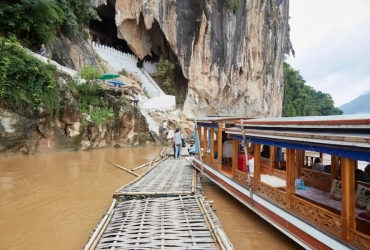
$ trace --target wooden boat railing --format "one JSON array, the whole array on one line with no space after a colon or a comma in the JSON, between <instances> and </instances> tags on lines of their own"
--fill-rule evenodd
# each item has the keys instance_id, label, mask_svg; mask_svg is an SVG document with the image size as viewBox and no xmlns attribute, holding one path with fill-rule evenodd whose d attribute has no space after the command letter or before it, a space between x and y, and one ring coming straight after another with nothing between
<instances>
[{"instance_id":1,"label":"wooden boat railing","mask_svg":"<svg viewBox=\"0 0 370 250\"><path fill-rule=\"evenodd\" d=\"M267 174L272 175L273 173L274 166L273 168L274 161L270 159L266 158L260 158L260 163L261 173L263 174Z\"/></svg>"},{"instance_id":2,"label":"wooden boat railing","mask_svg":"<svg viewBox=\"0 0 370 250\"><path fill-rule=\"evenodd\" d=\"M290 196L290 205L289 210L301 217L307 220L325 230L341 238L342 236L342 218L338 215L334 213L313 204L295 196Z\"/></svg>"},{"instance_id":3,"label":"wooden boat railing","mask_svg":"<svg viewBox=\"0 0 370 250\"><path fill-rule=\"evenodd\" d=\"M326 173L313 170L305 168L301 168L300 174L304 179L305 185L309 186L328 192L330 192L330 190L332 183L331 175Z\"/></svg>"},{"instance_id":4,"label":"wooden boat railing","mask_svg":"<svg viewBox=\"0 0 370 250\"><path fill-rule=\"evenodd\" d=\"M284 180L286 180L286 171L278 170L280 169L273 169L273 175Z\"/></svg>"},{"instance_id":5,"label":"wooden boat railing","mask_svg":"<svg viewBox=\"0 0 370 250\"><path fill-rule=\"evenodd\" d=\"M237 169L234 170L234 175L233 179L235 180L243 186L247 188L248 188L248 176L246 172L241 171ZM251 179L252 181L252 176Z\"/></svg>"},{"instance_id":6,"label":"wooden boat railing","mask_svg":"<svg viewBox=\"0 0 370 250\"><path fill-rule=\"evenodd\" d=\"M276 204L285 208L286 206L286 194L285 192L280 190L265 183L257 180L254 180L254 184L255 184L253 189L255 193L262 195L271 200Z\"/></svg>"},{"instance_id":7,"label":"wooden boat railing","mask_svg":"<svg viewBox=\"0 0 370 250\"><path fill-rule=\"evenodd\" d=\"M370 236L364 234L352 229L350 229L349 240L349 242L360 249L370 249Z\"/></svg>"}]
</instances>

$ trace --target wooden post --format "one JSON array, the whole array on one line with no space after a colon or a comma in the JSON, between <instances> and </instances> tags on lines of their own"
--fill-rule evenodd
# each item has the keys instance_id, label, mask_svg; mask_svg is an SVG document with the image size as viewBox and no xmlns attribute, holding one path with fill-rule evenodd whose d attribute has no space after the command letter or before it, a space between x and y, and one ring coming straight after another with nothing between
<instances>
[{"instance_id":1,"label":"wooden post","mask_svg":"<svg viewBox=\"0 0 370 250\"><path fill-rule=\"evenodd\" d=\"M239 144L239 140L233 139L233 145L232 162L232 175L234 178L235 169L237 168L238 162L238 156Z\"/></svg>"},{"instance_id":2,"label":"wooden post","mask_svg":"<svg viewBox=\"0 0 370 250\"><path fill-rule=\"evenodd\" d=\"M207 131L208 132L206 127L204 127L203 134L203 155L207 155L207 135L208 137L207 133L208 135Z\"/></svg>"},{"instance_id":3,"label":"wooden post","mask_svg":"<svg viewBox=\"0 0 370 250\"><path fill-rule=\"evenodd\" d=\"M276 161L275 163L276 155L276 147L272 146L270 146L270 157L269 155L270 161L270 175L273 175L273 170L275 167Z\"/></svg>"},{"instance_id":4,"label":"wooden post","mask_svg":"<svg viewBox=\"0 0 370 250\"><path fill-rule=\"evenodd\" d=\"M217 164L214 164L215 163L214 154L214 130L213 126L210 130L210 149L211 161L214 165L213 167L217 167Z\"/></svg>"},{"instance_id":5,"label":"wooden post","mask_svg":"<svg viewBox=\"0 0 370 250\"><path fill-rule=\"evenodd\" d=\"M300 169L304 167L305 163L305 150L301 150L301 158L299 168L299 175L300 173Z\"/></svg>"},{"instance_id":6,"label":"wooden post","mask_svg":"<svg viewBox=\"0 0 370 250\"><path fill-rule=\"evenodd\" d=\"M322 163L324 163L324 157L323 153L320 152L319 158L320 157Z\"/></svg>"},{"instance_id":7,"label":"wooden post","mask_svg":"<svg viewBox=\"0 0 370 250\"><path fill-rule=\"evenodd\" d=\"M199 142L198 142L200 146L199 148L201 148L202 134L202 127L200 126L196 127L198 128L198 136Z\"/></svg>"},{"instance_id":8,"label":"wooden post","mask_svg":"<svg viewBox=\"0 0 370 250\"><path fill-rule=\"evenodd\" d=\"M331 155L331 182L332 184L333 180L337 178L338 176L338 170L339 158L337 156Z\"/></svg>"},{"instance_id":9,"label":"wooden post","mask_svg":"<svg viewBox=\"0 0 370 250\"><path fill-rule=\"evenodd\" d=\"M287 149L287 153L286 176L287 174L286 183L286 205L287 209L290 209L290 197L294 195L295 195L295 150L293 149Z\"/></svg>"},{"instance_id":10,"label":"wooden post","mask_svg":"<svg viewBox=\"0 0 370 250\"><path fill-rule=\"evenodd\" d=\"M217 143L218 150L217 148L218 156L218 165L217 165L219 170L223 169L222 168L222 123L219 123L218 126L217 142L218 144Z\"/></svg>"},{"instance_id":11,"label":"wooden post","mask_svg":"<svg viewBox=\"0 0 370 250\"><path fill-rule=\"evenodd\" d=\"M299 167L300 158L301 154L300 155L300 150L295 150L295 156L294 175L295 179L297 179L301 176L298 175L300 174Z\"/></svg>"},{"instance_id":12,"label":"wooden post","mask_svg":"<svg viewBox=\"0 0 370 250\"><path fill-rule=\"evenodd\" d=\"M254 172L253 179L256 180L260 181L260 173L261 165L260 167L261 154L260 156L261 149L261 145L259 144L254 143ZM258 185L254 184L255 187Z\"/></svg>"},{"instance_id":13,"label":"wooden post","mask_svg":"<svg viewBox=\"0 0 370 250\"><path fill-rule=\"evenodd\" d=\"M355 160L342 157L341 162L341 174L342 196L342 225L343 229L342 234L342 239L348 242L350 233L349 234L349 229L354 229L355 225L355 185L355 178L354 174L355 170Z\"/></svg>"}]
</instances>

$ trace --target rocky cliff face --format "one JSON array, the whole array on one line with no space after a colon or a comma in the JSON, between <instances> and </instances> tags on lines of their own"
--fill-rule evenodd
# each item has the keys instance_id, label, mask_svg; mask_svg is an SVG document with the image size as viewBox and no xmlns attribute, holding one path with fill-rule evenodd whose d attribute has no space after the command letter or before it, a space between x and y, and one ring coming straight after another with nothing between
<instances>
[{"instance_id":1,"label":"rocky cliff face","mask_svg":"<svg viewBox=\"0 0 370 250\"><path fill-rule=\"evenodd\" d=\"M93 48L91 46L84 38L82 34L71 39L64 37L61 33L57 38L53 43L49 45L47 49L47 53L50 54L50 58L55 61L64 66L77 71L80 71L82 67L91 64L95 66L100 69L100 66L95 57Z\"/></svg>"},{"instance_id":2,"label":"rocky cliff face","mask_svg":"<svg viewBox=\"0 0 370 250\"><path fill-rule=\"evenodd\" d=\"M145 145L153 141L149 133L146 121L139 111L131 105L118 100L112 96L107 98L109 106L113 108L116 116L115 121L105 125L95 126L91 124L85 127L80 124L82 115L79 110L77 101L78 93L73 93L63 79L59 79L58 83L61 99L61 107L58 115L52 116L48 114L40 107L36 117L18 113L5 109L0 106L0 155L13 154L22 152L28 154L50 152L64 150L80 150L91 149L101 147L114 146L118 147L127 146Z\"/></svg>"},{"instance_id":3,"label":"rocky cliff face","mask_svg":"<svg viewBox=\"0 0 370 250\"><path fill-rule=\"evenodd\" d=\"M193 116L192 110L198 109L198 115L217 115L266 116L280 116L282 111L283 83L283 63L284 54L288 54L292 50L289 35L289 0L240 0L240 8L235 12L227 7L227 0L200 0L196 1L170 0L116 0L115 4L116 12L116 22L119 38L126 40L132 51L141 58L153 52L173 61L177 61L181 67L183 76L187 79L187 96L182 113L188 116ZM98 6L100 1L96 0L95 6Z\"/></svg>"}]
</instances>

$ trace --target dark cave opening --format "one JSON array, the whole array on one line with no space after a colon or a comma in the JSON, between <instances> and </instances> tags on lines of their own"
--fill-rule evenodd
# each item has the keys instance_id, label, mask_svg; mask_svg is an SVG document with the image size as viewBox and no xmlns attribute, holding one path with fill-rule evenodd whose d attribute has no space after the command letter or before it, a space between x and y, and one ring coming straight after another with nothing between
<instances>
[{"instance_id":1,"label":"dark cave opening","mask_svg":"<svg viewBox=\"0 0 370 250\"><path fill-rule=\"evenodd\" d=\"M155 55L158 55L158 61L160 57L166 59L175 64L174 77L174 93L167 93L170 94L176 95L177 103L182 105L185 100L186 96L186 92L188 87L188 81L183 74L183 72L179 62L177 55L173 51L164 34L160 27L160 26L157 20L154 20L152 27L148 32L151 39L152 49ZM141 14L140 22L145 22L143 17Z\"/></svg>"},{"instance_id":2,"label":"dark cave opening","mask_svg":"<svg viewBox=\"0 0 370 250\"><path fill-rule=\"evenodd\" d=\"M106 46L113 47L118 50L130 54L134 54L128 45L126 41L118 38L117 35L117 28L115 22L115 9L114 2L108 1L106 5L99 6L96 10L98 14L101 19L101 21L94 20L90 20L89 29L90 27L90 32L92 36L92 40Z\"/></svg>"},{"instance_id":3,"label":"dark cave opening","mask_svg":"<svg viewBox=\"0 0 370 250\"><path fill-rule=\"evenodd\" d=\"M161 57L175 64L174 77L174 90L167 94L175 95L178 104L182 105L184 103L188 86L188 81L184 76L176 54L172 50L172 49L159 25L158 20L153 21L152 28L146 32L150 38L152 48L150 53L143 58L144 61L148 61L153 63L157 63ZM99 6L96 10L102 21L90 20L90 32L92 36L92 40L96 43L99 39L100 44L112 47L125 53L134 54L134 53L128 45L126 41L117 37L117 29L115 21L115 0L108 0L106 5ZM144 27L144 18L142 14L140 15L139 26ZM155 81L161 86L161 82L158 78L154 76Z\"/></svg>"}]
</instances>

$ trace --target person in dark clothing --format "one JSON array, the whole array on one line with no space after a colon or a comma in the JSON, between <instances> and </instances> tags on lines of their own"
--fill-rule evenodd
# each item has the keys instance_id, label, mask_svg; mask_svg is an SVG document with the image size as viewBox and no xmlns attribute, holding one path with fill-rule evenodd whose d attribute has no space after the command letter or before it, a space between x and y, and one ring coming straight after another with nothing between
<instances>
[{"instance_id":1,"label":"person in dark clothing","mask_svg":"<svg viewBox=\"0 0 370 250\"><path fill-rule=\"evenodd\" d=\"M37 53L44 57L46 57L46 49L44 44L42 44L41 47L40 51Z\"/></svg>"},{"instance_id":2,"label":"person in dark clothing","mask_svg":"<svg viewBox=\"0 0 370 250\"><path fill-rule=\"evenodd\" d=\"M370 176L370 164L369 164L365 167L364 172L368 174L369 178Z\"/></svg>"},{"instance_id":3,"label":"person in dark clothing","mask_svg":"<svg viewBox=\"0 0 370 250\"><path fill-rule=\"evenodd\" d=\"M355 169L355 180L359 181L364 182L370 183L370 178L367 173L366 173L360 169Z\"/></svg>"}]
</instances>

